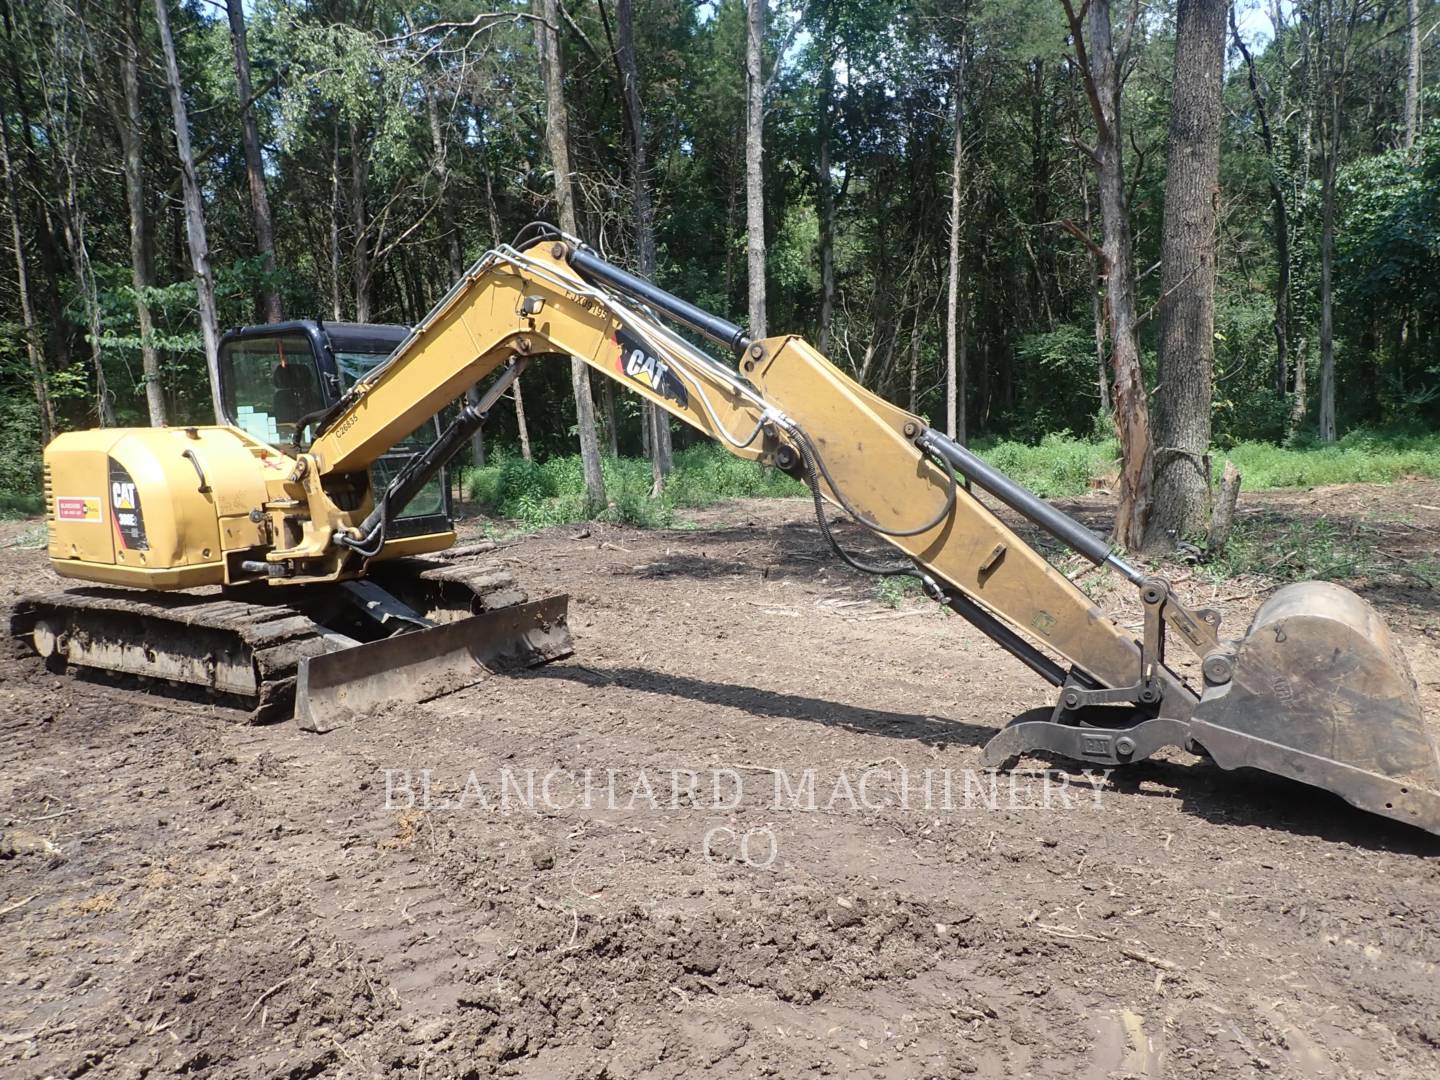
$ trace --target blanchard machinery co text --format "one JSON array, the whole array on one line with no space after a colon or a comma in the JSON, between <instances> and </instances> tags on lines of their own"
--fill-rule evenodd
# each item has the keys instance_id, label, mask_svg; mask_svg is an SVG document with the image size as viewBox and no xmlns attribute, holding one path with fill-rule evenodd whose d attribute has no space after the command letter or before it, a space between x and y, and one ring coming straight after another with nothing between
<instances>
[{"instance_id":1,"label":"blanchard machinery co text","mask_svg":"<svg viewBox=\"0 0 1440 1080\"><path fill-rule=\"evenodd\" d=\"M699 769L523 769L473 770L384 768L385 809L468 810L510 812L735 810L745 806L795 812L852 813L891 811L930 813L969 810L1098 810L1112 770L1028 770L926 769L917 771L886 764L822 774L814 768L791 769L750 766L722 766Z\"/></svg>"}]
</instances>

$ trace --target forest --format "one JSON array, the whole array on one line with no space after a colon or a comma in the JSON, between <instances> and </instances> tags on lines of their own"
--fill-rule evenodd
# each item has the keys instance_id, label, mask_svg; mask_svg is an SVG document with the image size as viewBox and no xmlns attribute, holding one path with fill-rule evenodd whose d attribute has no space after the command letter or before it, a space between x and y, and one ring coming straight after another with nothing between
<instances>
[{"instance_id":1,"label":"forest","mask_svg":"<svg viewBox=\"0 0 1440 1080\"><path fill-rule=\"evenodd\" d=\"M612 260L759 334L801 333L860 383L977 445L1067 437L1116 448L1117 540L1130 548L1177 540L1202 524L1224 451L1237 444L1320 445L1426 438L1440 418L1440 148L1435 69L1440 5L1426 0L876 0L108 0L0 0L0 140L6 256L0 274L0 490L17 506L40 492L40 449L53 434L78 427L212 422L208 363L225 328L291 318L414 324L478 255L536 219L559 223ZM553 364L533 366L472 456L652 458L657 489L687 435L651 418L638 402ZM586 470L592 506L605 504L599 465Z\"/></svg>"}]
</instances>

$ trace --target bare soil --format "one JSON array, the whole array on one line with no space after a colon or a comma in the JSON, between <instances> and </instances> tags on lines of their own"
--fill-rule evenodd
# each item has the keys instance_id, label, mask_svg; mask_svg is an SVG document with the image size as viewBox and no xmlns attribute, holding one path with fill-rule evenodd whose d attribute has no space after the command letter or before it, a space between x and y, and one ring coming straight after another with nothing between
<instances>
[{"instance_id":1,"label":"bare soil","mask_svg":"<svg viewBox=\"0 0 1440 1080\"><path fill-rule=\"evenodd\" d=\"M17 651L0 663L0 1076L449 1077L1434 1077L1440 1074L1440 841L1294 783L1219 772L1179 753L1101 780L1044 760L989 794L978 747L1017 711L1046 703L1047 687L984 637L917 597L881 604L873 584L830 558L802 500L726 504L694 515L691 527L651 532L600 526L552 530L494 553L534 593L569 592L575 659L374 716L325 736L240 724L224 709L52 674ZM1440 484L1418 483L1244 497L1243 510L1279 530L1321 517L1389 562L1353 585L1379 606L1411 660L1430 716L1440 718L1440 602L1412 566L1435 560ZM1184 596L1219 607L1237 634L1274 583L1262 577L1213 584L1203 568L1169 568ZM35 522L0 526L0 602L48 579ZM1129 592L1090 572L1081 583L1124 622L1139 622ZM1066 507L1102 528L1107 504L1097 495ZM812 769L815 809L802 795Z\"/></svg>"}]
</instances>

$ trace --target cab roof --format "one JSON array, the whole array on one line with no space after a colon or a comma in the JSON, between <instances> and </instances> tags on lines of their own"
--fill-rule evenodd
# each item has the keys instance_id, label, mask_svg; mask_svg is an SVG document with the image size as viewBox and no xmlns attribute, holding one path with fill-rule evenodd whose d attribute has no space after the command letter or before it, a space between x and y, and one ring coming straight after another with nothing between
<instances>
[{"instance_id":1,"label":"cab roof","mask_svg":"<svg viewBox=\"0 0 1440 1080\"><path fill-rule=\"evenodd\" d=\"M303 333L312 338L317 335L328 338L334 352L390 354L409 334L409 328L404 325L360 323L302 319L266 324L251 325L230 330L224 336L221 342L269 337L287 333Z\"/></svg>"}]
</instances>

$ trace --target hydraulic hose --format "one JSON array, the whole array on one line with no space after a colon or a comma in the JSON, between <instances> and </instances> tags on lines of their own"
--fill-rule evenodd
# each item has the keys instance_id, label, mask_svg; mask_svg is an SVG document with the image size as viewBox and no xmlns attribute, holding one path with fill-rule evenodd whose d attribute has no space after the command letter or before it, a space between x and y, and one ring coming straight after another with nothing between
<instances>
[{"instance_id":1,"label":"hydraulic hose","mask_svg":"<svg viewBox=\"0 0 1440 1080\"><path fill-rule=\"evenodd\" d=\"M904 530L889 529L868 518L854 508L834 481L813 442L803 430L791 425L786 428L800 452L803 472L814 502L816 519L822 535L838 557L850 567L864 573L882 577L909 576L925 582L926 576L911 563L878 564L865 561L845 550L834 535L827 517L819 482L822 475L843 511L863 526L879 535L899 537L914 536L935 528L951 514L955 505L958 482L953 468L942 458L941 463L947 474L948 488L945 504L933 519L919 528Z\"/></svg>"}]
</instances>

